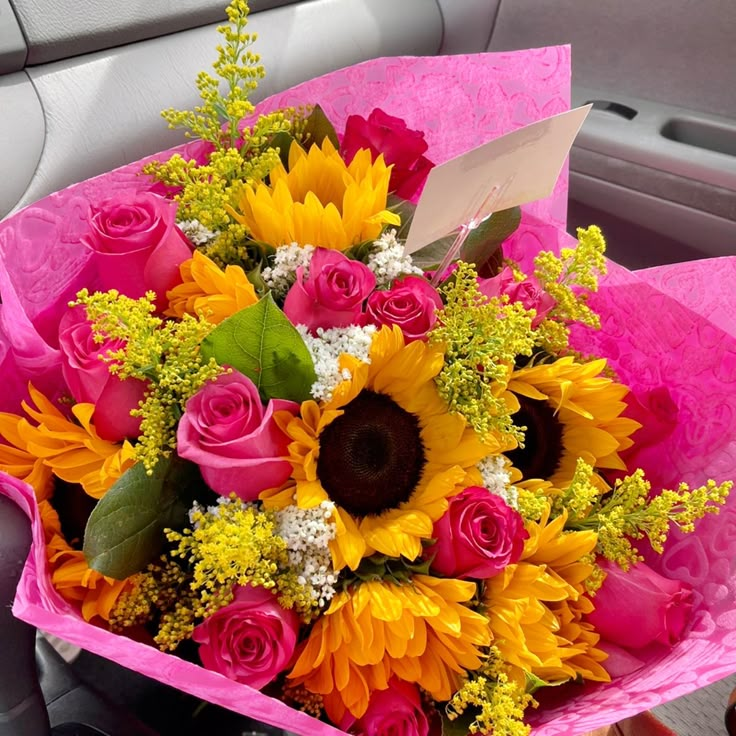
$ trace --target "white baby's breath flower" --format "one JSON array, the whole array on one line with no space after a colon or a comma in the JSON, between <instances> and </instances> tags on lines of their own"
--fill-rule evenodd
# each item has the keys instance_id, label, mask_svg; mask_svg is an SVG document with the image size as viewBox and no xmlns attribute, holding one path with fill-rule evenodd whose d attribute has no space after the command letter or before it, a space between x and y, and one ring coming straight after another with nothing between
<instances>
[{"instance_id":1,"label":"white baby's breath flower","mask_svg":"<svg viewBox=\"0 0 736 736\"><path fill-rule=\"evenodd\" d=\"M329 542L335 538L334 505L331 501L323 501L319 506L309 509L304 509L294 505L276 512L277 526L277 533L286 543L290 567L296 574L299 583L310 590L312 597L320 607L325 607L334 595L338 574L333 568L331 555L329 549Z\"/></svg>"},{"instance_id":2,"label":"white baby's breath flower","mask_svg":"<svg viewBox=\"0 0 736 736\"><path fill-rule=\"evenodd\" d=\"M216 505L204 506L195 500L188 512L188 517L190 524L194 529L199 529L200 523L194 519L197 514L207 514L214 517L219 517L221 505L236 504L245 507L247 504L238 498L232 499L226 496L219 496L216 501Z\"/></svg>"},{"instance_id":3,"label":"white baby's breath flower","mask_svg":"<svg viewBox=\"0 0 736 736\"><path fill-rule=\"evenodd\" d=\"M178 226L189 240L194 246L204 246L218 238L219 232L210 230L204 226L196 219L184 220L176 222Z\"/></svg>"},{"instance_id":4,"label":"white baby's breath flower","mask_svg":"<svg viewBox=\"0 0 736 736\"><path fill-rule=\"evenodd\" d=\"M501 497L511 507L518 510L518 490L510 482L510 475L506 468L506 463L504 457L500 456L490 456L478 463L477 467L481 474L484 487L492 493Z\"/></svg>"},{"instance_id":5,"label":"white baby's breath flower","mask_svg":"<svg viewBox=\"0 0 736 736\"><path fill-rule=\"evenodd\" d=\"M191 507L188 512L188 517L189 523L194 529L198 528L198 524L195 520L195 516L196 514L204 512L205 509L202 505L195 501Z\"/></svg>"},{"instance_id":6,"label":"white baby's breath flower","mask_svg":"<svg viewBox=\"0 0 736 736\"><path fill-rule=\"evenodd\" d=\"M422 269L414 266L410 255L404 253L404 245L397 239L397 230L389 229L374 242L366 264L376 277L376 289L388 289L392 282L401 276L410 275L422 275Z\"/></svg>"},{"instance_id":7,"label":"white baby's breath flower","mask_svg":"<svg viewBox=\"0 0 736 736\"><path fill-rule=\"evenodd\" d=\"M317 379L310 389L311 396L318 401L329 401L335 388L344 380L349 380L352 376L347 369L341 370L339 364L339 355L350 354L365 363L370 362L369 355L372 339L376 329L374 325L330 328L326 330L318 327L316 335L312 335L304 325L297 325L297 329L304 340L313 360Z\"/></svg>"},{"instance_id":8,"label":"white baby's breath flower","mask_svg":"<svg viewBox=\"0 0 736 736\"><path fill-rule=\"evenodd\" d=\"M304 277L308 276L309 265L315 248L310 245L302 246L295 243L278 247L275 252L273 266L264 268L261 275L265 283L272 291L275 298L283 298L296 280L296 271L300 266L304 268Z\"/></svg>"}]
</instances>

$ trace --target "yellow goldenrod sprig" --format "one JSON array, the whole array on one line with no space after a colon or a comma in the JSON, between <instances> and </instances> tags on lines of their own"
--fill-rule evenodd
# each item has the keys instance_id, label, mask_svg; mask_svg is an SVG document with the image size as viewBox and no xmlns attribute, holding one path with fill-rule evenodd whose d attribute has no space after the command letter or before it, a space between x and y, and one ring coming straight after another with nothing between
<instances>
[{"instance_id":1,"label":"yellow goldenrod sprig","mask_svg":"<svg viewBox=\"0 0 736 736\"><path fill-rule=\"evenodd\" d=\"M207 382L213 380L225 370L212 359L203 364L199 358L201 341L215 327L205 319L184 315L181 321L165 321L155 316L155 293L149 292L145 297L136 300L121 295L115 290L90 295L86 289L79 292L75 304L86 305L88 319L92 322L96 340L101 341L106 337L125 341L125 347L109 352L104 359L108 362L110 372L122 379L131 377L149 382L144 402L131 414L142 417L140 439L135 449L136 456L150 473L161 456L168 456L176 446L176 427L187 400Z\"/></svg>"},{"instance_id":2,"label":"yellow goldenrod sprig","mask_svg":"<svg viewBox=\"0 0 736 736\"><path fill-rule=\"evenodd\" d=\"M218 149L235 147L239 137L238 124L241 119L253 113L254 107L248 96L258 87L258 81L265 76L265 69L260 63L260 56L249 50L257 35L245 32L249 10L247 0L232 0L226 11L229 23L216 29L225 42L217 46L218 57L213 66L216 76L203 71L197 76L196 85L203 103L191 111L165 110L162 115L171 128L183 127L188 129L186 135L197 137L210 142ZM223 81L228 91L223 95L220 90Z\"/></svg>"},{"instance_id":3,"label":"yellow goldenrod sprig","mask_svg":"<svg viewBox=\"0 0 736 736\"><path fill-rule=\"evenodd\" d=\"M520 302L508 303L507 299L487 298L480 292L477 281L477 273L472 265L458 261L457 268L441 290L445 305L438 313L437 325L429 334L429 343L443 345L445 352L444 366L436 379L438 390L453 412L460 413L482 438L494 431L522 439L521 431L514 426L509 410L502 396L517 355L531 355L534 339L531 323L534 313L526 310Z\"/></svg>"},{"instance_id":4,"label":"yellow goldenrod sprig","mask_svg":"<svg viewBox=\"0 0 736 736\"><path fill-rule=\"evenodd\" d=\"M534 521L538 521L553 502L558 492L549 483L546 486L529 488L522 486L517 487L517 500L518 510L525 522Z\"/></svg>"},{"instance_id":5,"label":"yellow goldenrod sprig","mask_svg":"<svg viewBox=\"0 0 736 736\"><path fill-rule=\"evenodd\" d=\"M469 724L468 729L471 734L483 734L487 736L525 736L530 733L530 727L524 723L524 713L527 707L536 705L534 698L514 682L510 681L499 651L492 646L488 659L479 672L472 673L447 704L446 713L449 720L454 720L469 710L475 715L475 719Z\"/></svg>"},{"instance_id":6,"label":"yellow goldenrod sprig","mask_svg":"<svg viewBox=\"0 0 736 736\"><path fill-rule=\"evenodd\" d=\"M167 540L175 546L170 554L192 569L191 589L193 598L191 627L195 619L206 618L231 600L233 587L251 585L275 590L280 604L287 609L295 608L304 620L310 620L318 605L308 588L299 582L297 574L290 568L286 542L277 532L278 525L276 512L262 510L253 504L245 504L233 495L212 510L195 507L190 515L192 525L181 532L170 530L166 532ZM168 631L158 636L170 646L175 644Z\"/></svg>"},{"instance_id":7,"label":"yellow goldenrod sprig","mask_svg":"<svg viewBox=\"0 0 736 736\"><path fill-rule=\"evenodd\" d=\"M178 153L165 162L152 162L143 167L143 171L168 186L176 189L175 199L179 204L177 215L179 220L197 220L207 229L229 235L228 244L236 243L245 237L245 230L229 215L229 208L238 201L244 184L264 179L280 161L278 150L270 147L269 142L277 132L288 131L291 125L283 110L259 117L253 128L245 129L243 134L248 140L243 145L248 151L242 152L236 148L222 148L213 150L205 163L185 159Z\"/></svg>"},{"instance_id":8,"label":"yellow goldenrod sprig","mask_svg":"<svg viewBox=\"0 0 736 736\"><path fill-rule=\"evenodd\" d=\"M589 565L591 569L590 573L583 582L585 590L589 597L593 598L602 585L606 577L606 573L598 563L598 558L595 551L580 558L579 563L583 565Z\"/></svg>"},{"instance_id":9,"label":"yellow goldenrod sprig","mask_svg":"<svg viewBox=\"0 0 736 736\"><path fill-rule=\"evenodd\" d=\"M607 486L602 481L596 482L597 477L592 466L580 458L578 458L573 476L568 487L551 498L553 515L557 516L564 510L568 511L569 518L580 519L586 518L592 511L594 506Z\"/></svg>"},{"instance_id":10,"label":"yellow goldenrod sprig","mask_svg":"<svg viewBox=\"0 0 736 736\"><path fill-rule=\"evenodd\" d=\"M664 490L657 496L650 498L651 485L645 478L642 469L637 469L634 473L616 482L613 489L607 495L600 495L591 488L587 496L576 505L569 498L565 508L579 510L579 515L571 512L566 528L578 530L592 529L598 532L597 553L621 566L625 570L643 559L632 542L646 537L655 552L661 553L673 524L684 532L692 532L696 521L709 513L718 513L725 502L733 485L730 480L720 484L710 480L700 488L691 489L686 483L681 483L677 490ZM582 476L587 472L592 479L592 469L579 460L576 478L579 474L578 491L585 485Z\"/></svg>"},{"instance_id":11,"label":"yellow goldenrod sprig","mask_svg":"<svg viewBox=\"0 0 736 736\"><path fill-rule=\"evenodd\" d=\"M149 565L146 571L132 576L132 586L119 597L110 616L110 625L113 631L122 631L123 629L147 623L155 618L156 612L167 612L173 609L183 596L186 597L190 576L174 561L162 556L158 561Z\"/></svg>"},{"instance_id":12,"label":"yellow goldenrod sprig","mask_svg":"<svg viewBox=\"0 0 736 736\"><path fill-rule=\"evenodd\" d=\"M245 32L249 9L246 0L232 0L227 9L229 24L217 28L224 42L217 46L218 57L213 66L216 75L201 71L195 82L202 102L191 111L165 110L162 115L171 128L186 128L186 137L196 137L211 144L213 148L204 163L185 159L178 153L165 162L155 161L145 165L142 172L177 190L175 198L179 204L178 220L196 220L207 229L219 234L220 248L232 249L244 238L244 231L228 214L227 207L237 202L244 183L262 180L279 162L279 151L271 146L274 139L279 133L289 133L300 113L292 109L261 115L251 125L240 128L241 121L254 113L255 109L249 98L265 73L259 57L249 49L257 36Z\"/></svg>"},{"instance_id":13,"label":"yellow goldenrod sprig","mask_svg":"<svg viewBox=\"0 0 736 736\"><path fill-rule=\"evenodd\" d=\"M540 252L535 259L535 275L544 290L556 300L556 304L538 328L538 341L540 346L552 353L557 354L567 349L569 333L567 325L576 321L595 328L600 326L599 317L587 304L589 294L598 290L598 276L606 273L605 252L605 241L600 229L596 225L585 229L577 229L578 243L577 248L562 248L559 257L548 251Z\"/></svg>"}]
</instances>

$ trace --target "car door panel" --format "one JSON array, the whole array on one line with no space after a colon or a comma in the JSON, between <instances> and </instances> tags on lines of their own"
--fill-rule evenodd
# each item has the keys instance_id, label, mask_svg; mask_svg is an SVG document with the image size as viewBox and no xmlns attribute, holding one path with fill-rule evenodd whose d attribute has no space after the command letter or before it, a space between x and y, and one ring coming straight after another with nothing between
<instances>
[{"instance_id":1,"label":"car door panel","mask_svg":"<svg viewBox=\"0 0 736 736\"><path fill-rule=\"evenodd\" d=\"M570 158L570 228L597 220L608 233L611 255L630 267L736 252L736 96L732 92L736 55L736 4L710 0L696 4L653 0L643 3L627 0L615 4L560 0L547 4L529 0L501 0L489 47L494 50L571 42L573 63L573 104L597 101L577 139Z\"/></svg>"}]
</instances>

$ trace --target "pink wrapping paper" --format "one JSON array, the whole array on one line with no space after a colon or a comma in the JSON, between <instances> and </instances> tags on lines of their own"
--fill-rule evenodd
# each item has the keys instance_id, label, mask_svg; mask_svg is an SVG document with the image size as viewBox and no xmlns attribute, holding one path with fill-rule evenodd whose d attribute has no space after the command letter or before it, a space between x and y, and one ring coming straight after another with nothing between
<instances>
[{"instance_id":1,"label":"pink wrapping paper","mask_svg":"<svg viewBox=\"0 0 736 736\"><path fill-rule=\"evenodd\" d=\"M727 274L736 272L736 258L723 258L651 269L633 274L612 263L600 291L590 303L602 316L602 330L576 332L576 348L607 357L622 379L643 402L653 389L666 385L679 412L675 426L662 425L663 432L671 432L662 441L640 449L633 461L645 469L654 488L674 488L681 480L699 485L711 476L718 481L736 478L736 324L733 319L736 302ZM647 562L663 575L689 583L694 587L696 602L688 634L671 650L656 648L645 653L645 668L605 685L570 688L549 695L549 707L532 715L535 736L582 733L670 701L736 672L736 498L733 494L720 514L702 519L693 535L673 533L663 555L645 554Z\"/></svg>"},{"instance_id":2,"label":"pink wrapping paper","mask_svg":"<svg viewBox=\"0 0 736 736\"><path fill-rule=\"evenodd\" d=\"M663 427L663 441L643 448L637 457L656 485L673 485L682 479L699 484L712 475L717 480L736 477L736 326L733 321L736 305L725 272L736 273L736 258L672 268L651 269L640 276L614 266L594 303L603 315L601 332L577 331L578 348L606 356L642 401L658 386L668 385L680 412L675 428ZM408 125L426 131L432 160L439 162L521 125L566 110L569 104L569 48L557 47L532 51L442 58L398 58L373 61L308 82L262 103L262 111L286 104L320 102L339 130L350 112L366 114L375 106L406 119ZM674 537L663 556L649 561L668 576L689 581L696 590L697 604L690 631L672 651L649 652L645 669L604 686L556 690L547 708L531 715L536 736L583 733L665 702L736 671L736 611L732 561L736 555L736 497L720 515L703 520L696 535ZM59 308L85 282L87 254L80 244L88 201L111 197L119 190L151 188L136 163L56 193L0 223L0 379L6 389L0 397L0 410L15 410L29 378L50 394L61 386L55 337ZM29 487L2 476L0 491L17 501L33 520L35 542L18 590L13 612L25 621L152 678L263 721L306 736L341 733L256 691L174 657L85 623L49 584L40 522ZM525 266L541 247L557 249L568 238L557 228L564 225L568 179L563 174L552 197L524 208L522 225L504 249ZM198 144L190 144L187 152L196 157Z\"/></svg>"}]
</instances>

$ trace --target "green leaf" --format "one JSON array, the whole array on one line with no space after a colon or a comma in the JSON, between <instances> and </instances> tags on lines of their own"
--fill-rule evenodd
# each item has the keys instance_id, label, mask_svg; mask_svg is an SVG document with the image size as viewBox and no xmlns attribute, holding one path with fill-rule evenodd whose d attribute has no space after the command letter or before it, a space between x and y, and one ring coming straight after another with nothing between
<instances>
[{"instance_id":1,"label":"green leaf","mask_svg":"<svg viewBox=\"0 0 736 736\"><path fill-rule=\"evenodd\" d=\"M476 265L480 270L494 255L504 241L519 227L521 212L520 207L516 207L494 213L491 217L480 223L478 227L471 231L465 241L460 252L459 258L466 262ZM456 238L455 232L424 247L412 255L415 264L427 270L441 262L443 257Z\"/></svg>"},{"instance_id":2,"label":"green leaf","mask_svg":"<svg viewBox=\"0 0 736 736\"><path fill-rule=\"evenodd\" d=\"M271 140L270 147L279 149L279 157L284 167L288 170L289 151L292 143L295 139L288 133L284 131L277 132Z\"/></svg>"},{"instance_id":3,"label":"green leaf","mask_svg":"<svg viewBox=\"0 0 736 736\"><path fill-rule=\"evenodd\" d=\"M470 726L475 719L474 716L464 713L452 721L447 716L444 712L441 714L442 724L442 736L468 736Z\"/></svg>"},{"instance_id":4,"label":"green leaf","mask_svg":"<svg viewBox=\"0 0 736 736\"><path fill-rule=\"evenodd\" d=\"M374 250L374 240L368 240L357 244L342 252L348 259L359 261L363 263L367 263L369 256Z\"/></svg>"},{"instance_id":5,"label":"green leaf","mask_svg":"<svg viewBox=\"0 0 736 736\"><path fill-rule=\"evenodd\" d=\"M549 682L528 671L524 671L525 679L525 693L532 694L542 687L556 687L569 682L570 681L560 682Z\"/></svg>"},{"instance_id":6,"label":"green leaf","mask_svg":"<svg viewBox=\"0 0 736 736\"><path fill-rule=\"evenodd\" d=\"M509 236L515 232L519 225L521 217L521 211L519 206L494 213L491 217L483 221L471 232L463 245L460 256L462 260L482 267Z\"/></svg>"},{"instance_id":7,"label":"green leaf","mask_svg":"<svg viewBox=\"0 0 736 736\"><path fill-rule=\"evenodd\" d=\"M339 140L336 131L322 109L319 105L315 105L314 109L305 122L304 132L307 143L307 148L313 143L321 146L325 137L329 139L335 148L339 150Z\"/></svg>"},{"instance_id":8,"label":"green leaf","mask_svg":"<svg viewBox=\"0 0 736 736\"><path fill-rule=\"evenodd\" d=\"M310 389L316 378L313 362L306 345L296 329L275 303L270 292L255 304L244 309L225 320L206 337L202 344L201 353L205 361L214 358L218 364L230 366L252 379L264 401L274 398L288 399L299 402L310 398Z\"/></svg>"},{"instance_id":9,"label":"green leaf","mask_svg":"<svg viewBox=\"0 0 736 736\"><path fill-rule=\"evenodd\" d=\"M165 459L161 458L154 469L152 475L148 475L142 463L138 463L124 473L99 501L88 519L84 537L84 553L89 567L105 575L120 580L142 570L160 554L164 541L163 529L180 527L186 522L187 512L193 500L204 487L198 468L195 464L179 459Z\"/></svg>"},{"instance_id":10,"label":"green leaf","mask_svg":"<svg viewBox=\"0 0 736 736\"><path fill-rule=\"evenodd\" d=\"M416 210L416 205L409 201L401 198L394 194L388 196L387 209L398 214L401 218L401 225L397 232L397 237L404 240L407 236Z\"/></svg>"},{"instance_id":11,"label":"green leaf","mask_svg":"<svg viewBox=\"0 0 736 736\"><path fill-rule=\"evenodd\" d=\"M442 259L456 237L452 235L436 241L411 254L413 264L427 271L432 270L438 267Z\"/></svg>"},{"instance_id":12,"label":"green leaf","mask_svg":"<svg viewBox=\"0 0 736 736\"><path fill-rule=\"evenodd\" d=\"M246 276L248 280L253 286L257 294L262 296L267 293L269 289L262 276L262 263L258 263L256 266L246 272Z\"/></svg>"}]
</instances>

